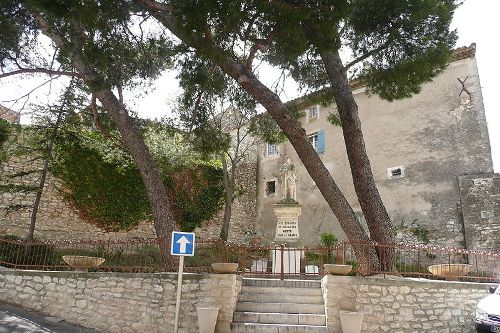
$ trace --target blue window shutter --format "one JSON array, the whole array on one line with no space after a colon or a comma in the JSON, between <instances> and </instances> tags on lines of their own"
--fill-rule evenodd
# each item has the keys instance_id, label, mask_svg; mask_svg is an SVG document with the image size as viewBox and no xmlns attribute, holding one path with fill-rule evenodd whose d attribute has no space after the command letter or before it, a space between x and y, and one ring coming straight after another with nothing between
<instances>
[{"instance_id":1,"label":"blue window shutter","mask_svg":"<svg viewBox=\"0 0 500 333\"><path fill-rule=\"evenodd\" d=\"M324 130L319 130L317 134L317 152L320 153L324 153L325 151L325 137Z\"/></svg>"}]
</instances>

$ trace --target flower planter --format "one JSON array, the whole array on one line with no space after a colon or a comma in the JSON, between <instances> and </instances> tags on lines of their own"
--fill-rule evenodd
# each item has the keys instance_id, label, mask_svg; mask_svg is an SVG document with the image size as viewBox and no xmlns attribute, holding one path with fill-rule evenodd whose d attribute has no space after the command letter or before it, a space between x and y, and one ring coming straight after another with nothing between
<instances>
[{"instance_id":1,"label":"flower planter","mask_svg":"<svg viewBox=\"0 0 500 333\"><path fill-rule=\"evenodd\" d=\"M350 273L352 269L352 265L329 264L324 264L324 270L333 275L346 275Z\"/></svg>"},{"instance_id":2,"label":"flower planter","mask_svg":"<svg viewBox=\"0 0 500 333\"><path fill-rule=\"evenodd\" d=\"M238 263L213 263L212 266L213 270L217 273L226 274L230 274L234 273L237 269L238 267Z\"/></svg>"},{"instance_id":3,"label":"flower planter","mask_svg":"<svg viewBox=\"0 0 500 333\"><path fill-rule=\"evenodd\" d=\"M84 256L71 255L67 255L62 257L64 261L76 271L78 271L87 272L89 268L97 267L98 266L102 264L105 260L105 258L98 257Z\"/></svg>"},{"instance_id":4,"label":"flower planter","mask_svg":"<svg viewBox=\"0 0 500 333\"><path fill-rule=\"evenodd\" d=\"M428 267L428 269L433 275L444 276L444 277L449 276L464 276L468 274L472 269L472 265L468 264L439 264L437 265L433 265Z\"/></svg>"},{"instance_id":5,"label":"flower planter","mask_svg":"<svg viewBox=\"0 0 500 333\"><path fill-rule=\"evenodd\" d=\"M219 308L197 308L198 319L199 331L201 333L212 333L215 331L216 321L217 323L218 312Z\"/></svg>"},{"instance_id":6,"label":"flower planter","mask_svg":"<svg viewBox=\"0 0 500 333\"><path fill-rule=\"evenodd\" d=\"M343 333L359 333L361 332L363 316L363 312L353 311L339 311L340 319L342 330Z\"/></svg>"}]
</instances>

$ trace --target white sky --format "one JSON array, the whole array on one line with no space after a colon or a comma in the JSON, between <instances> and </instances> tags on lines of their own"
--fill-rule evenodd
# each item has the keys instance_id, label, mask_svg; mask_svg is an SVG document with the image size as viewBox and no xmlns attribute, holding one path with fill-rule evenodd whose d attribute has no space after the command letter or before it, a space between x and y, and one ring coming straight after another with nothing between
<instances>
[{"instance_id":1,"label":"white sky","mask_svg":"<svg viewBox=\"0 0 500 333\"><path fill-rule=\"evenodd\" d=\"M497 39L500 28L498 13L500 9L500 1L494 0L465 0L464 4L456 10L452 28L458 30L459 39L456 46L468 46L475 41L477 45L476 56L481 83L495 171L500 172L500 115L498 111L500 107L500 100L496 94L500 94L498 90L500 77L499 63L500 47ZM155 82L150 92L142 92L139 96L131 94L127 100L127 104L136 110L141 117L154 118L159 118L169 115L170 103L179 93L179 89L175 76L176 72L168 72ZM0 81L0 101L11 99L22 95L44 80L39 78L23 79L12 79ZM261 67L260 71L262 80L269 85L273 84L279 74L268 67ZM293 99L299 95L290 79L286 89L286 95L281 96L283 100ZM45 91L32 98L30 102L43 103L47 101L47 86ZM5 106L15 109L20 108L19 104L13 106L8 103L0 102ZM26 117L23 122L28 121Z\"/></svg>"}]
</instances>

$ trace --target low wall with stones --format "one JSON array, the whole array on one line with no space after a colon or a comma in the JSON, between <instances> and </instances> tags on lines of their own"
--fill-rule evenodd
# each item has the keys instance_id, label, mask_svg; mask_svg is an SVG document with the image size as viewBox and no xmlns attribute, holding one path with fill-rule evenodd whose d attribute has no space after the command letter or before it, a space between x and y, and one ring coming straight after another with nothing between
<instances>
[{"instance_id":1,"label":"low wall with stones","mask_svg":"<svg viewBox=\"0 0 500 333\"><path fill-rule=\"evenodd\" d=\"M96 273L50 272L0 270L0 301L21 306L25 308L38 311L49 316L58 317L72 323L108 332L133 332L164 333L173 331L176 295L177 273L142 274L134 273ZM179 327L179 332L186 333L198 332L196 307L220 307L216 331L217 333L229 333L237 296L241 288L241 277L234 275L207 275L185 274L183 283Z\"/></svg>"},{"instance_id":2,"label":"low wall with stones","mask_svg":"<svg viewBox=\"0 0 500 333\"><path fill-rule=\"evenodd\" d=\"M363 312L364 317L363 322L362 332L451 332L470 333L475 332L474 326L475 308L479 300L488 295L488 284L423 280L414 280L399 278L392 278L336 276L328 275L323 278L322 285L327 314L327 325L340 332L341 327L339 313L343 310Z\"/></svg>"}]
</instances>

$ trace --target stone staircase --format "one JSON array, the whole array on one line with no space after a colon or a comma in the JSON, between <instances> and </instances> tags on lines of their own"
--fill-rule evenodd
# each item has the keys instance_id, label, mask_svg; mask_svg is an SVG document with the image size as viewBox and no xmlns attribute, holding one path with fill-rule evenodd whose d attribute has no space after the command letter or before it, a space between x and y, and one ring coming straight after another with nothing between
<instances>
[{"instance_id":1,"label":"stone staircase","mask_svg":"<svg viewBox=\"0 0 500 333\"><path fill-rule=\"evenodd\" d=\"M270 279L243 279L242 289L237 302L231 327L233 333L296 333L332 333L331 328L327 328L325 310L320 281L302 280L286 280L282 281Z\"/></svg>"}]
</instances>

